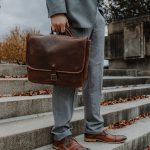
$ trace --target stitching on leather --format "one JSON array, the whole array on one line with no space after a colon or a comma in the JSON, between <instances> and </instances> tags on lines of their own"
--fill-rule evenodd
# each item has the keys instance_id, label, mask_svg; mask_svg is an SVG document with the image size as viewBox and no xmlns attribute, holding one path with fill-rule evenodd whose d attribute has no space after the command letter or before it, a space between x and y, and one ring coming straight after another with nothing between
<instances>
[{"instance_id":1,"label":"stitching on leather","mask_svg":"<svg viewBox=\"0 0 150 150\"><path fill-rule=\"evenodd\" d=\"M87 52L85 50L87 45L87 41L84 41L84 56L85 56L83 60L82 66L81 70L76 72L68 71L58 71L57 69L57 72L66 73L73 73L77 74L82 72L84 68L84 64L86 59L85 57L86 57L85 53ZM29 59L27 59L27 60L26 64L29 69L36 71L45 71L48 72L53 70L43 69L39 69L41 68L37 69L35 68L30 65ZM31 37L30 37L26 40L28 40L27 44L28 42L27 49L27 55L29 55L29 43L28 43ZM26 57L28 58L30 57Z\"/></svg>"}]
</instances>

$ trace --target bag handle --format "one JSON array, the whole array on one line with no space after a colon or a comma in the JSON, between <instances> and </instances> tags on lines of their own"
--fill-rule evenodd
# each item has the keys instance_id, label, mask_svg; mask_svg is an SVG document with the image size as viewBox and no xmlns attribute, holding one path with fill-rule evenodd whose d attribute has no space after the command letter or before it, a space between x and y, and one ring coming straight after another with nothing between
<instances>
[{"instance_id":1,"label":"bag handle","mask_svg":"<svg viewBox=\"0 0 150 150\"><path fill-rule=\"evenodd\" d=\"M70 27L66 27L65 30L65 32L64 33L58 32L58 34L61 35L67 35L73 37L73 35L71 31ZM55 33L52 29L52 26L51 29L51 34L57 33L56 31Z\"/></svg>"}]
</instances>

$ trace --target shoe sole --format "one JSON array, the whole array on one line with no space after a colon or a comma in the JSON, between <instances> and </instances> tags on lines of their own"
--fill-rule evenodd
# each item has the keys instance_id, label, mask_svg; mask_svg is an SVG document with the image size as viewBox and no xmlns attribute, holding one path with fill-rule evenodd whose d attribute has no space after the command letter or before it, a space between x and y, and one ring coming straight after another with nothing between
<instances>
[{"instance_id":1,"label":"shoe sole","mask_svg":"<svg viewBox=\"0 0 150 150\"><path fill-rule=\"evenodd\" d=\"M62 150L57 147L53 146L52 148L55 150ZM89 150L90 150L90 149L89 148Z\"/></svg>"},{"instance_id":2,"label":"shoe sole","mask_svg":"<svg viewBox=\"0 0 150 150\"><path fill-rule=\"evenodd\" d=\"M85 138L84 141L87 142L100 142L114 144L118 144L125 143L126 140L125 140L118 142L109 142L97 139L93 139Z\"/></svg>"},{"instance_id":3,"label":"shoe sole","mask_svg":"<svg viewBox=\"0 0 150 150\"><path fill-rule=\"evenodd\" d=\"M58 147L54 146L51 147L55 150L60 150Z\"/></svg>"}]
</instances>

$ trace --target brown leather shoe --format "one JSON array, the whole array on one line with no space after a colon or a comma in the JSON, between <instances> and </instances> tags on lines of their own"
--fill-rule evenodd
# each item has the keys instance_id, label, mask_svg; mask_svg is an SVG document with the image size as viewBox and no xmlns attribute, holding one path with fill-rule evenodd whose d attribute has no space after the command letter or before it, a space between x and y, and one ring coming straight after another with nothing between
<instances>
[{"instance_id":1,"label":"brown leather shoe","mask_svg":"<svg viewBox=\"0 0 150 150\"><path fill-rule=\"evenodd\" d=\"M84 140L87 142L98 142L111 143L115 143L113 144L120 143L124 143L127 138L126 136L122 135L112 135L108 133L108 132L104 130L102 133L96 134L89 134L85 133Z\"/></svg>"},{"instance_id":2,"label":"brown leather shoe","mask_svg":"<svg viewBox=\"0 0 150 150\"><path fill-rule=\"evenodd\" d=\"M53 149L60 150L91 150L89 149L84 147L77 142L73 136L68 136L59 141L54 141L53 144Z\"/></svg>"}]
</instances>

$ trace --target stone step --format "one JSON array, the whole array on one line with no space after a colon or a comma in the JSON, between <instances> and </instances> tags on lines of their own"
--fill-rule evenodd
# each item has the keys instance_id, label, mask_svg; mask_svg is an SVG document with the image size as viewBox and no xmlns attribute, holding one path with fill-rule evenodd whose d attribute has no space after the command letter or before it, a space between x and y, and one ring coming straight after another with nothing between
<instances>
[{"instance_id":1,"label":"stone step","mask_svg":"<svg viewBox=\"0 0 150 150\"><path fill-rule=\"evenodd\" d=\"M149 77L150 73L149 71L144 71L133 69L104 69L104 76L145 76L145 75L147 76L148 75ZM9 63L11 64L7 63L9 64L0 64L0 76L3 75L11 76L14 75L14 76L16 75L20 75L27 74L27 69L26 65L21 65L15 64Z\"/></svg>"},{"instance_id":2,"label":"stone step","mask_svg":"<svg viewBox=\"0 0 150 150\"><path fill-rule=\"evenodd\" d=\"M150 82L150 77L142 76L144 77L140 77L124 76L104 76L103 86L106 87L121 86L131 85L144 84L149 84Z\"/></svg>"},{"instance_id":3,"label":"stone step","mask_svg":"<svg viewBox=\"0 0 150 150\"><path fill-rule=\"evenodd\" d=\"M36 96L22 96L8 97L4 97L0 98L0 119L4 119L14 117L29 115L35 114L48 112L52 111L52 99L51 101L52 95L38 95Z\"/></svg>"},{"instance_id":4,"label":"stone step","mask_svg":"<svg viewBox=\"0 0 150 150\"><path fill-rule=\"evenodd\" d=\"M148 118L138 121L136 124L131 125L121 129L111 130L107 130L112 134L121 134L126 135L128 139L127 140L125 143L119 144L111 144L99 142L84 142L84 135L80 135L76 137L76 140L81 144L86 147L90 148L92 150L144 150L150 143L150 128L149 123L150 125L150 119ZM52 145L47 145L42 147L34 149L35 150L53 150L52 147Z\"/></svg>"},{"instance_id":5,"label":"stone step","mask_svg":"<svg viewBox=\"0 0 150 150\"><path fill-rule=\"evenodd\" d=\"M37 148L51 143L52 141L52 135L50 135L50 130L52 127L54 123L53 118L53 114L51 113L45 113L43 114L39 114L28 116L13 118L0 120L0 149L3 150L9 150L14 149L12 150L25 149L23 150ZM104 117L105 121L105 125L109 125L107 124L113 123L126 119L130 119L140 115L149 110L150 105L150 101L146 100L142 101L137 101L121 104L117 104L115 105L102 107L101 112L101 113ZM81 107L75 109L72 121L73 129L73 134L76 135L82 134L84 131L84 109L85 108ZM147 129L149 128L148 126Z\"/></svg>"},{"instance_id":6,"label":"stone step","mask_svg":"<svg viewBox=\"0 0 150 150\"><path fill-rule=\"evenodd\" d=\"M25 92L31 90L37 90L44 89L49 88L47 89L52 89L53 85L43 84L39 84L30 82L27 78L0 78L0 95L4 95L11 94L17 92ZM132 85L143 84L149 84L150 82L150 77L127 77L123 76L125 77L104 77L104 79L103 83L104 87L122 86Z\"/></svg>"},{"instance_id":7,"label":"stone step","mask_svg":"<svg viewBox=\"0 0 150 150\"><path fill-rule=\"evenodd\" d=\"M150 85L146 84L148 85L145 84L143 85L130 86L126 87L112 88L108 89L110 88L107 88L102 91L103 93L103 99L101 100L110 100L120 98L124 98L132 96L147 95L149 95L150 91ZM79 92L79 95L81 95L81 92Z\"/></svg>"},{"instance_id":8,"label":"stone step","mask_svg":"<svg viewBox=\"0 0 150 150\"><path fill-rule=\"evenodd\" d=\"M0 64L0 75L5 75L9 76L16 75L20 75L27 74L27 69L26 65L9 64ZM104 69L104 75L107 76L136 76L138 75L138 71L135 69Z\"/></svg>"},{"instance_id":9,"label":"stone step","mask_svg":"<svg viewBox=\"0 0 150 150\"><path fill-rule=\"evenodd\" d=\"M138 76L138 71L135 69L104 69L104 76Z\"/></svg>"},{"instance_id":10,"label":"stone step","mask_svg":"<svg viewBox=\"0 0 150 150\"><path fill-rule=\"evenodd\" d=\"M45 88L49 89L53 87L50 85L45 84L41 84L33 83L27 80L29 79L25 78L0 78L0 95L5 95L14 93L19 92L25 92L31 90L36 90L47 89Z\"/></svg>"},{"instance_id":11,"label":"stone step","mask_svg":"<svg viewBox=\"0 0 150 150\"><path fill-rule=\"evenodd\" d=\"M0 98L0 119L5 119L15 117L30 115L35 114L49 112L53 111L52 110L52 95L38 95L34 96L20 96L8 97L4 97ZM77 100L76 99L75 106L75 107L79 107Z\"/></svg>"},{"instance_id":12,"label":"stone step","mask_svg":"<svg viewBox=\"0 0 150 150\"><path fill-rule=\"evenodd\" d=\"M0 64L0 76L3 75L11 76L27 74L27 70L26 65L22 65L12 64L13 63L9 64L10 63L6 64Z\"/></svg>"},{"instance_id":13,"label":"stone step","mask_svg":"<svg viewBox=\"0 0 150 150\"><path fill-rule=\"evenodd\" d=\"M27 69L26 65L22 65L14 64L10 63L12 64L0 64L0 76L3 75L11 76L14 75L18 75L27 74ZM137 76L137 70L135 69L126 69L128 70L122 69L105 69L104 71L104 75L109 76Z\"/></svg>"},{"instance_id":14,"label":"stone step","mask_svg":"<svg viewBox=\"0 0 150 150\"><path fill-rule=\"evenodd\" d=\"M103 96L101 101L107 100L111 100L121 98L126 98L132 96L148 95L150 94L150 85L138 85L136 86L123 87L117 88L108 88L102 91ZM78 101L78 106L82 106L83 105L82 92L78 92L78 98L77 103Z\"/></svg>"},{"instance_id":15,"label":"stone step","mask_svg":"<svg viewBox=\"0 0 150 150\"><path fill-rule=\"evenodd\" d=\"M52 111L52 95L38 95L34 96L23 96L5 97L1 97L0 100L0 119L4 119L8 118L34 114L48 112ZM124 98L130 96L131 96L150 95L150 86L141 86L137 87L132 87L122 88L103 90L103 99L99 101L101 101L119 98L122 97ZM82 92L78 92L78 95L76 100L75 101L75 107L83 106L84 104L82 96Z\"/></svg>"}]
</instances>

